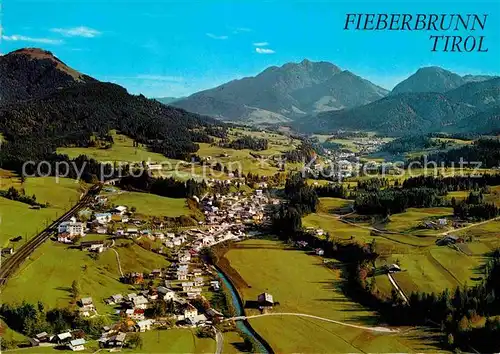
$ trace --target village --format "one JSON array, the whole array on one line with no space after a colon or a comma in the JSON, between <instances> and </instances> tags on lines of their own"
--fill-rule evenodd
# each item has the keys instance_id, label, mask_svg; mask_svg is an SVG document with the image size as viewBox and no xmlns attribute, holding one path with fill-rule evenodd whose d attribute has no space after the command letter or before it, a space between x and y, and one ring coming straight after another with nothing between
<instances>
[{"instance_id":1,"label":"village","mask_svg":"<svg viewBox=\"0 0 500 354\"><path fill-rule=\"evenodd\" d=\"M112 294L104 300L106 306L111 306L119 321L103 327L98 341L99 347L118 350L127 345L127 338L133 333L175 327L197 328L215 337L215 324L220 323L229 315L222 309L213 308L206 298L206 294L219 294L223 289L215 269L203 261L200 252L205 248L227 241L237 241L260 234L256 226L270 222L266 213L269 205L280 203L277 199L270 198L267 193L260 189L248 195L237 193L207 195L202 199L194 197L205 217L205 222L199 223L199 227L179 230L170 230L157 223L153 224L147 220L136 218L133 210L127 206L121 205L109 207L108 199L102 195L96 195L90 209L58 225L55 241L77 248L92 255L104 253L122 239L138 242L142 239L147 239L161 245L157 252L169 258L170 264L167 268L154 269L148 274L137 272L121 274L120 281L135 290L126 294ZM88 338L81 330L70 330L60 333L40 333L30 340L32 346L51 346L64 347L73 351L84 351ZM87 318L99 316L92 294L86 294L77 300L77 306L80 316ZM272 304L272 294L261 294L256 300L263 308ZM101 235L102 239L85 241L86 235Z\"/></svg>"}]
</instances>

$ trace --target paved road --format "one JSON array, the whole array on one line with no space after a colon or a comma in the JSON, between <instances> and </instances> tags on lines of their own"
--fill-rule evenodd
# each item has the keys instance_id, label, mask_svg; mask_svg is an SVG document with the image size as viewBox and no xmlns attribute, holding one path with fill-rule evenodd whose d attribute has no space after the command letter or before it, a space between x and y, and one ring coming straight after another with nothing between
<instances>
[{"instance_id":1,"label":"paved road","mask_svg":"<svg viewBox=\"0 0 500 354\"><path fill-rule=\"evenodd\" d=\"M407 304L410 302L395 280L390 273L387 273L389 280L393 286L398 292L400 295L404 300Z\"/></svg>"},{"instance_id":2,"label":"paved road","mask_svg":"<svg viewBox=\"0 0 500 354\"><path fill-rule=\"evenodd\" d=\"M480 222L471 224L463 227L447 231L437 234L439 236L445 236L451 233L457 232L460 231L474 227L488 223L496 220L500 220L500 216Z\"/></svg>"},{"instance_id":3,"label":"paved road","mask_svg":"<svg viewBox=\"0 0 500 354\"><path fill-rule=\"evenodd\" d=\"M396 333L400 331L396 329L392 329L385 327L370 327L352 324L335 320L330 319L308 314L298 313L290 313L282 312L280 313L267 313L258 315L248 316L240 316L227 319L230 320L240 320L256 318L268 316L293 316L306 317L320 320L333 323L344 326L366 330L375 332L386 333Z\"/></svg>"}]
</instances>

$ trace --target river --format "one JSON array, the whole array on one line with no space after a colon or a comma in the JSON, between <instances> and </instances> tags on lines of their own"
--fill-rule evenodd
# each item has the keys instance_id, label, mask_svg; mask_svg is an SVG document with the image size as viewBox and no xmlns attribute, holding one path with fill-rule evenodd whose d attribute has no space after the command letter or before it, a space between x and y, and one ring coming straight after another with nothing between
<instances>
[{"instance_id":1,"label":"river","mask_svg":"<svg viewBox=\"0 0 500 354\"><path fill-rule=\"evenodd\" d=\"M267 343L264 343L262 338L256 333L250 325L247 320L236 320L236 327L241 331L247 335L254 340L258 347L258 353L272 354L273 352ZM223 272L216 268L217 273L229 291L231 296L232 303L236 311L236 316L245 316L243 308L243 303L236 289Z\"/></svg>"}]
</instances>

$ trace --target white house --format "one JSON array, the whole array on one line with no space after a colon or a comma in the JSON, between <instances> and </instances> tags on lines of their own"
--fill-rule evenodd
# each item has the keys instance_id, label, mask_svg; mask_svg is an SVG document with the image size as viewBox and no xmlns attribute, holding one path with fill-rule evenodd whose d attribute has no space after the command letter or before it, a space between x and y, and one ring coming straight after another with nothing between
<instances>
[{"instance_id":1,"label":"white house","mask_svg":"<svg viewBox=\"0 0 500 354\"><path fill-rule=\"evenodd\" d=\"M73 217L69 220L71 221L67 221L61 222L58 226L58 233L61 234L65 233L69 235L71 237L73 237L77 235L84 236L85 227L84 227L83 223L75 221L77 219Z\"/></svg>"},{"instance_id":2,"label":"white house","mask_svg":"<svg viewBox=\"0 0 500 354\"><path fill-rule=\"evenodd\" d=\"M135 326L138 331L143 332L147 331L151 329L152 321L149 319L146 320L138 321Z\"/></svg>"},{"instance_id":3,"label":"white house","mask_svg":"<svg viewBox=\"0 0 500 354\"><path fill-rule=\"evenodd\" d=\"M172 290L168 288L163 286L159 286L157 289L158 294L166 301L173 300L175 297L175 292Z\"/></svg>"},{"instance_id":4,"label":"white house","mask_svg":"<svg viewBox=\"0 0 500 354\"><path fill-rule=\"evenodd\" d=\"M112 214L110 213L97 213L93 216L95 216L95 219L98 223L103 224L110 222L112 218Z\"/></svg>"},{"instance_id":5,"label":"white house","mask_svg":"<svg viewBox=\"0 0 500 354\"><path fill-rule=\"evenodd\" d=\"M188 303L187 302L184 308L184 318L189 320L194 323L197 315L198 315L197 309L192 305Z\"/></svg>"},{"instance_id":6,"label":"white house","mask_svg":"<svg viewBox=\"0 0 500 354\"><path fill-rule=\"evenodd\" d=\"M117 215L124 215L126 213L127 209L127 207L125 206L117 206L111 210L111 213Z\"/></svg>"}]
</instances>

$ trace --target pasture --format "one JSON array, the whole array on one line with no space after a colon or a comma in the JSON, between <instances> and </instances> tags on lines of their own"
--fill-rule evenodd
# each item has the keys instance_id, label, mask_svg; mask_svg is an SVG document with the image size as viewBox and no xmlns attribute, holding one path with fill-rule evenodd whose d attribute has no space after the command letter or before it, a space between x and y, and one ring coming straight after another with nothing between
<instances>
[{"instance_id":1,"label":"pasture","mask_svg":"<svg viewBox=\"0 0 500 354\"><path fill-rule=\"evenodd\" d=\"M72 249L65 245L48 241L34 252L9 281L7 286L2 290L2 303L19 303L23 301L34 303L41 300L48 308L55 307L67 307L70 301L70 292L71 284L75 279L79 282L82 297L91 296L99 313L111 313L113 308L104 304L103 300L113 294L118 293L124 294L134 291L131 287L119 281L120 274L115 253L110 249L99 255L97 260L91 258L89 252ZM119 255L122 269L124 273L135 271L140 272L148 272L154 269L168 266L168 262L162 257L128 242L129 246L115 247ZM33 290L36 285L36 291Z\"/></svg>"},{"instance_id":2,"label":"pasture","mask_svg":"<svg viewBox=\"0 0 500 354\"><path fill-rule=\"evenodd\" d=\"M302 251L288 248L281 242L270 240L249 240L239 243L224 255L231 265L248 285L236 281L238 289L244 301L255 301L259 293L266 292L271 293L280 304L273 308L272 312L289 312L304 313L354 324L369 326L379 326L379 317L374 313L345 297L340 288L342 281L338 272L327 268L319 257L309 255ZM434 350L428 339L419 338L418 342L410 337L392 334L388 335L316 320L285 316L253 318L250 321L255 330L267 340L276 352L357 352L361 351L398 352ZM421 337L416 331L414 337Z\"/></svg>"},{"instance_id":3,"label":"pasture","mask_svg":"<svg viewBox=\"0 0 500 354\"><path fill-rule=\"evenodd\" d=\"M109 195L108 199L110 203L117 205L123 205L129 208L134 207L136 208L136 213L138 214L150 216L164 216L175 217L189 214L189 209L187 208L185 199L181 198L169 198L147 193L122 191L118 191L120 192Z\"/></svg>"},{"instance_id":4,"label":"pasture","mask_svg":"<svg viewBox=\"0 0 500 354\"><path fill-rule=\"evenodd\" d=\"M57 180L51 177L27 178L22 184L17 176L10 174L6 175L5 170L1 180L1 189L7 189L12 186L19 190L24 189L27 195L36 195L38 202L49 203L48 208L33 209L27 204L0 197L0 213L2 229L0 236L0 246L5 247L12 247L16 248L41 231L54 220L61 215L79 200L80 195L84 192L85 185L70 179L62 179ZM10 242L9 240L18 236L22 236L23 240L16 242Z\"/></svg>"}]
</instances>

